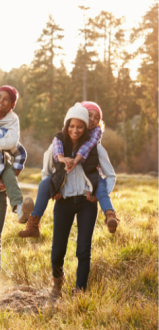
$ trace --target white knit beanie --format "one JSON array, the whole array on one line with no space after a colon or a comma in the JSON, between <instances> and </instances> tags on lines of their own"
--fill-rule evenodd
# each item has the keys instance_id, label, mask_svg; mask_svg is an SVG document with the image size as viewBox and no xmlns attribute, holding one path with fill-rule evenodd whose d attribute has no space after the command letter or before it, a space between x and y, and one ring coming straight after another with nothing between
<instances>
[{"instance_id":1,"label":"white knit beanie","mask_svg":"<svg viewBox=\"0 0 159 330\"><path fill-rule=\"evenodd\" d=\"M70 119L77 118L75 119L79 119L85 122L86 126L88 127L89 122L89 118L88 111L86 108L82 107L80 103L76 103L73 107L70 108L66 114L66 116L64 120L64 126L66 122L66 121Z\"/></svg>"}]
</instances>

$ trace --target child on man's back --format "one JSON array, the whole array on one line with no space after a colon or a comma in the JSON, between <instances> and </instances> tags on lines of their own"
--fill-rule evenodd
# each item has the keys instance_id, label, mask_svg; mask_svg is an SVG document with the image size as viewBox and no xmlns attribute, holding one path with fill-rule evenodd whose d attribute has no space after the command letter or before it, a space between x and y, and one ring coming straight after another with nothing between
<instances>
[{"instance_id":1,"label":"child on man's back","mask_svg":"<svg viewBox=\"0 0 159 330\"><path fill-rule=\"evenodd\" d=\"M31 211L33 210L34 206L33 200L29 197L25 198L23 203L23 196L18 184L17 178L21 170L23 169L27 154L24 148L19 142L19 137L20 133L18 116L13 112L15 106L18 98L18 93L16 89L11 86L5 85L0 87L0 146L0 191L6 190L8 196L12 207L12 211L18 214L19 222L24 223L26 222ZM7 155L13 156L13 164L11 164L10 160Z\"/></svg>"}]
</instances>

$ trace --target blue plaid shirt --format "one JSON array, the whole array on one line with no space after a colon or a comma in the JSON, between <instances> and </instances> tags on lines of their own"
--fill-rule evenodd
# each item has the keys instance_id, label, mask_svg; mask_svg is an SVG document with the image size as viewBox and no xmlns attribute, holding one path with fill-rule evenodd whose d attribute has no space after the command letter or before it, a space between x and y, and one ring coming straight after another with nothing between
<instances>
[{"instance_id":1,"label":"blue plaid shirt","mask_svg":"<svg viewBox=\"0 0 159 330\"><path fill-rule=\"evenodd\" d=\"M0 150L0 174L1 174L5 167L6 159L11 158L10 156L12 156L14 158L13 163L13 168L16 169L22 170L24 167L24 166L27 156L26 150L24 148L19 142L15 147L10 150L4 151L6 150ZM3 138L7 131L6 129L1 127L0 130L0 138Z\"/></svg>"},{"instance_id":2,"label":"blue plaid shirt","mask_svg":"<svg viewBox=\"0 0 159 330\"><path fill-rule=\"evenodd\" d=\"M95 128L89 131L90 135L90 140L85 142L80 148L77 153L78 154L82 156L83 160L84 161L88 156L93 147L100 141L102 135L102 131L100 127L98 126L95 127ZM60 154L64 156L64 154L63 145L61 141L55 137L53 140L53 157L55 162L58 162L58 160L57 156Z\"/></svg>"}]
</instances>

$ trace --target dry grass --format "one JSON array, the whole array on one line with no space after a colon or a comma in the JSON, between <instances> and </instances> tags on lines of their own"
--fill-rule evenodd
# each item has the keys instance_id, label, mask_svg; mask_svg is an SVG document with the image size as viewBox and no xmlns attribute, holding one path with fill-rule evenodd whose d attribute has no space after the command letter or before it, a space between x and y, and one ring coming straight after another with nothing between
<instances>
[{"instance_id":1,"label":"dry grass","mask_svg":"<svg viewBox=\"0 0 159 330\"><path fill-rule=\"evenodd\" d=\"M51 200L42 220L42 236L38 239L21 239L16 235L22 225L17 224L16 216L9 211L3 235L3 242L2 269L0 285L1 295L0 306L1 310L0 319L0 329L30 329L82 330L86 329L97 330L108 329L119 330L132 330L136 329L149 330L154 330L158 328L157 311L157 255L158 230L157 213L158 202L157 195L157 180L148 178L144 176L137 177L125 176L120 177L111 197L118 216L121 220L120 225L115 235L111 235L104 226L104 217L100 209L92 243L92 257L91 270L86 293L72 298L71 290L75 283L77 261L75 256L76 242L76 221L71 231L65 263L66 282L63 289L63 299L57 306L53 306L50 301L49 294L52 285L51 264L50 257L52 238L52 215L53 203Z\"/></svg>"}]
</instances>

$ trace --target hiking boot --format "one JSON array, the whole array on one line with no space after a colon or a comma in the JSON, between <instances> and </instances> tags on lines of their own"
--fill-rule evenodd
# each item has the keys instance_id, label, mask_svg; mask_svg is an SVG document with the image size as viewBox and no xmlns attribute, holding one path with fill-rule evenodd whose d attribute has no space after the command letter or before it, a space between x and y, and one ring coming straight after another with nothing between
<instances>
[{"instance_id":1,"label":"hiking boot","mask_svg":"<svg viewBox=\"0 0 159 330\"><path fill-rule=\"evenodd\" d=\"M39 226L40 221L40 217L36 216L31 216L30 214L27 224L26 229L23 231L21 231L18 233L19 237L24 238L31 237L36 238L40 237L40 233L39 229L40 225Z\"/></svg>"},{"instance_id":2,"label":"hiking boot","mask_svg":"<svg viewBox=\"0 0 159 330\"><path fill-rule=\"evenodd\" d=\"M107 225L108 229L109 232L111 233L115 233L116 231L116 229L118 225L118 218L117 220L116 215L114 211L112 210L107 210L105 214L106 215L105 224Z\"/></svg>"},{"instance_id":3,"label":"hiking boot","mask_svg":"<svg viewBox=\"0 0 159 330\"><path fill-rule=\"evenodd\" d=\"M19 223L26 223L28 220L29 216L33 210L34 208L34 203L32 199L33 198L27 197L26 197L23 202L22 204L18 205L17 206L17 211L18 219Z\"/></svg>"},{"instance_id":4,"label":"hiking boot","mask_svg":"<svg viewBox=\"0 0 159 330\"><path fill-rule=\"evenodd\" d=\"M61 289L65 279L63 275L62 277L58 278L53 277L53 281L54 283L53 288L51 294L51 299L56 300L60 298L61 297L62 297Z\"/></svg>"}]
</instances>

